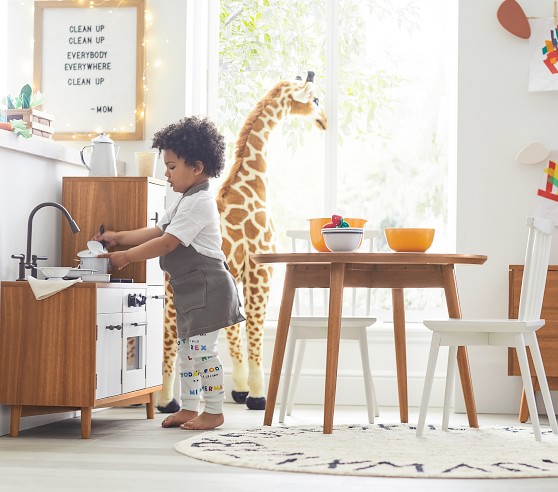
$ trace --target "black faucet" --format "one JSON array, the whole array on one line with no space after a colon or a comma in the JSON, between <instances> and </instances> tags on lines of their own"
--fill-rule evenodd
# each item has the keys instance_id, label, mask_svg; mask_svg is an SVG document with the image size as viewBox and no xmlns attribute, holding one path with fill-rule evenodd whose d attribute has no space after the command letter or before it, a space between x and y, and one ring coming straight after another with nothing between
<instances>
[{"instance_id":1,"label":"black faucet","mask_svg":"<svg viewBox=\"0 0 558 492\"><path fill-rule=\"evenodd\" d=\"M25 280L25 269L31 269L31 275L37 279L37 260L44 260L48 258L31 254L32 229L33 219L36 212L43 207L50 206L57 208L61 211L67 220L71 229L74 234L80 231L78 226L69 213L66 208L59 204L54 202L45 202L36 206L31 212L28 219L27 242L26 256L23 259L23 255L12 255L12 258L20 259L19 270L19 276L18 280Z\"/></svg>"}]
</instances>

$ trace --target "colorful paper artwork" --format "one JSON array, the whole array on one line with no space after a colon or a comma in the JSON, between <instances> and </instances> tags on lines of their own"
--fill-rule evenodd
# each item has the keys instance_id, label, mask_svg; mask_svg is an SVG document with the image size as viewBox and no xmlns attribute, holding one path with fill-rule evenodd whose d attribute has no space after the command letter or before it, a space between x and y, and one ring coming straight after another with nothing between
<instances>
[{"instance_id":1,"label":"colorful paper artwork","mask_svg":"<svg viewBox=\"0 0 558 492\"><path fill-rule=\"evenodd\" d=\"M543 171L549 176L547 176L545 189L538 189L538 195L545 198L558 202L558 176L556 168L556 164L553 160L549 160L548 167Z\"/></svg>"},{"instance_id":2,"label":"colorful paper artwork","mask_svg":"<svg viewBox=\"0 0 558 492\"><path fill-rule=\"evenodd\" d=\"M552 18L531 19L531 35L529 41L530 51L529 92L558 90L558 28Z\"/></svg>"},{"instance_id":3,"label":"colorful paper artwork","mask_svg":"<svg viewBox=\"0 0 558 492\"><path fill-rule=\"evenodd\" d=\"M558 222L558 152L551 150L547 166L544 170L544 184L537 192L535 207L535 215L541 217Z\"/></svg>"}]
</instances>

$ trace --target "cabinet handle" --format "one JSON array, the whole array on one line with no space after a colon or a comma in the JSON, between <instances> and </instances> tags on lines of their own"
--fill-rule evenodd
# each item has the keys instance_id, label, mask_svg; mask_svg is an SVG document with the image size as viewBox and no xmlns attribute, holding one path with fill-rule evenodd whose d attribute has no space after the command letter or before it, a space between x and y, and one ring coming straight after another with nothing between
<instances>
[{"instance_id":1,"label":"cabinet handle","mask_svg":"<svg viewBox=\"0 0 558 492\"><path fill-rule=\"evenodd\" d=\"M116 329L117 330L122 330L122 325L109 325L105 327L106 329L111 330L111 331Z\"/></svg>"},{"instance_id":2,"label":"cabinet handle","mask_svg":"<svg viewBox=\"0 0 558 492\"><path fill-rule=\"evenodd\" d=\"M166 299L167 297L167 296L163 294L164 295L157 295L151 296L151 299Z\"/></svg>"},{"instance_id":3,"label":"cabinet handle","mask_svg":"<svg viewBox=\"0 0 558 492\"><path fill-rule=\"evenodd\" d=\"M146 322L134 322L130 324L133 326L147 326L148 323Z\"/></svg>"},{"instance_id":4,"label":"cabinet handle","mask_svg":"<svg viewBox=\"0 0 558 492\"><path fill-rule=\"evenodd\" d=\"M158 213L156 210L155 215L155 217L150 219L152 221L154 221L155 225L157 224L159 220L158 217Z\"/></svg>"}]
</instances>

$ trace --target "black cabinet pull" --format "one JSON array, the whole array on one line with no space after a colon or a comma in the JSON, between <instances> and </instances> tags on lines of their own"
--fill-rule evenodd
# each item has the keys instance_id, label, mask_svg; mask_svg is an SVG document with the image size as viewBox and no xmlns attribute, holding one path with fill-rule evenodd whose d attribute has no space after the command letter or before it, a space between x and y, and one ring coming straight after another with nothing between
<instances>
[{"instance_id":1,"label":"black cabinet pull","mask_svg":"<svg viewBox=\"0 0 558 492\"><path fill-rule=\"evenodd\" d=\"M111 331L116 329L117 330L122 330L122 325L109 325L105 327L106 329L111 330Z\"/></svg>"},{"instance_id":2,"label":"black cabinet pull","mask_svg":"<svg viewBox=\"0 0 558 492\"><path fill-rule=\"evenodd\" d=\"M147 326L148 323L146 322L134 322L130 324L133 326Z\"/></svg>"}]
</instances>

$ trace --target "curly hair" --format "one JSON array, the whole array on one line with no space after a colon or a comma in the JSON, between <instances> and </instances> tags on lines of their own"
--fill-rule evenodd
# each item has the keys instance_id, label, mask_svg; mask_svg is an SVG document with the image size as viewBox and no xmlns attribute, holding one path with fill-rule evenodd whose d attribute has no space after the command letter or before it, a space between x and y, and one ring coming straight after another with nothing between
<instances>
[{"instance_id":1,"label":"curly hair","mask_svg":"<svg viewBox=\"0 0 558 492\"><path fill-rule=\"evenodd\" d=\"M185 160L187 165L191 166L197 161L203 162L205 174L211 177L218 177L223 170L225 161L225 144L223 136L209 119L194 116L182 118L177 122L169 125L154 134L152 146L160 151L169 150L175 153L177 157Z\"/></svg>"}]
</instances>

